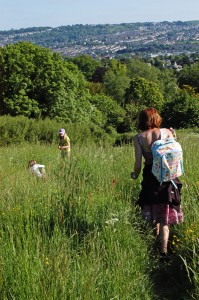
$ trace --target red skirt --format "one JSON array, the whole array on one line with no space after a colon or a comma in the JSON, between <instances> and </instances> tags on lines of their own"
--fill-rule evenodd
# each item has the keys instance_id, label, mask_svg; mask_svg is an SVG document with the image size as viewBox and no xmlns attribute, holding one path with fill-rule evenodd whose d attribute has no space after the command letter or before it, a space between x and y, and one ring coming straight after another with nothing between
<instances>
[{"instance_id":1,"label":"red skirt","mask_svg":"<svg viewBox=\"0 0 199 300\"><path fill-rule=\"evenodd\" d=\"M165 203L162 204L153 204L149 205L147 204L143 206L142 211L142 218L147 221L149 221L155 223L164 223L165 225L174 224L174 225L184 221L184 218L181 206L180 204L177 210L173 207L172 207L168 204L163 204Z\"/></svg>"},{"instance_id":2,"label":"red skirt","mask_svg":"<svg viewBox=\"0 0 199 300\"><path fill-rule=\"evenodd\" d=\"M178 178L174 179L175 185L178 187L177 190L171 182L164 182L160 184L151 171L153 165L145 165L143 172L142 188L139 196L138 203L141 207L142 211L142 218L147 221L150 221L156 223L163 223L167 225L170 224L178 224L179 222L183 222L184 219L181 204L181 191L182 185Z\"/></svg>"}]
</instances>

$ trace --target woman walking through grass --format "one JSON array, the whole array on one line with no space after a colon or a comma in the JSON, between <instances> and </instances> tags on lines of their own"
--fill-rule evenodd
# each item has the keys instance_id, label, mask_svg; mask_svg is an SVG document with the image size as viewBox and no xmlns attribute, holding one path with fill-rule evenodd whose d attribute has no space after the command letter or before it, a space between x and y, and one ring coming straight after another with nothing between
<instances>
[{"instance_id":1,"label":"woman walking through grass","mask_svg":"<svg viewBox=\"0 0 199 300\"><path fill-rule=\"evenodd\" d=\"M169 228L171 224L178 224L179 222L183 222L183 213L181 207L180 193L182 185L177 177L173 181L178 189L175 188L171 181L160 183L152 173L152 169L153 157L151 149L152 144L157 140L160 140L162 135L164 134L164 138L169 138L173 137L172 133L168 128L160 129L162 119L161 117L155 108L146 108L140 112L138 120L138 128L141 132L135 136L134 140L135 154L135 159L134 170L131 174L131 178L135 179L140 175L142 164L142 158L143 156L145 161L144 163L142 187L139 197L138 202L142 210L142 218L153 223L157 235L160 236L160 241L161 247L160 254L163 256L167 255L169 235Z\"/></svg>"}]
</instances>

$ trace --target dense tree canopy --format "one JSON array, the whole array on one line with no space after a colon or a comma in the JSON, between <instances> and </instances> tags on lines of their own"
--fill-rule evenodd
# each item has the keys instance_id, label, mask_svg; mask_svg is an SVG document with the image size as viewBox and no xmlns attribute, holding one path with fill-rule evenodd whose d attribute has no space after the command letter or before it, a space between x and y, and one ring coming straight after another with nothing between
<instances>
[{"instance_id":1,"label":"dense tree canopy","mask_svg":"<svg viewBox=\"0 0 199 300\"><path fill-rule=\"evenodd\" d=\"M71 63L65 62L59 54L54 53L47 49L27 43L17 43L19 44L9 45L1 49L0 56L0 92L1 114L20 115L25 115L29 117L47 116L54 117L58 116L66 120L82 119L81 113L85 114L89 108L89 102L77 112L76 99L80 102L85 103L85 99L87 94L86 83L80 71Z\"/></svg>"},{"instance_id":2,"label":"dense tree canopy","mask_svg":"<svg viewBox=\"0 0 199 300\"><path fill-rule=\"evenodd\" d=\"M130 104L132 103L139 107L144 106L151 106L156 107L160 112L163 104L163 97L161 93L157 84L153 82L149 81L144 78L140 77L136 77L131 80L129 89L127 89L125 102Z\"/></svg>"},{"instance_id":3,"label":"dense tree canopy","mask_svg":"<svg viewBox=\"0 0 199 300\"><path fill-rule=\"evenodd\" d=\"M107 68L107 70L103 77L103 83L107 94L113 97L120 105L124 106L124 98L127 87L129 89L130 79L127 74L127 69L126 65L121 63L117 60L113 59Z\"/></svg>"},{"instance_id":4,"label":"dense tree canopy","mask_svg":"<svg viewBox=\"0 0 199 300\"><path fill-rule=\"evenodd\" d=\"M88 55L82 55L78 56L69 60L70 61L71 61L78 66L78 69L84 74L85 78L89 81L91 81L94 73L97 68L100 67L100 62Z\"/></svg>"},{"instance_id":5,"label":"dense tree canopy","mask_svg":"<svg viewBox=\"0 0 199 300\"><path fill-rule=\"evenodd\" d=\"M196 94L194 95L190 95L190 93L185 90L180 90L179 88L175 101L172 101L166 105L165 104L165 108L163 111L163 119L171 126L175 128L181 128L198 127L199 125L199 98Z\"/></svg>"},{"instance_id":6,"label":"dense tree canopy","mask_svg":"<svg viewBox=\"0 0 199 300\"><path fill-rule=\"evenodd\" d=\"M0 114L14 116L21 115L31 118L48 118L69 123L82 123L110 132L128 132L134 129L138 111L147 106L154 106L164 115L164 120L176 127L198 126L199 112L199 63L185 66L178 74L171 69L160 69L133 58L119 60L105 58L98 61L86 54L72 59L64 58L59 54L48 49L24 42L20 42L0 48Z\"/></svg>"},{"instance_id":7,"label":"dense tree canopy","mask_svg":"<svg viewBox=\"0 0 199 300\"><path fill-rule=\"evenodd\" d=\"M185 66L183 70L179 73L178 80L179 86L181 87L184 85L188 85L194 88L197 93L199 93L199 62L189 66Z\"/></svg>"},{"instance_id":8,"label":"dense tree canopy","mask_svg":"<svg viewBox=\"0 0 199 300\"><path fill-rule=\"evenodd\" d=\"M160 72L159 69L156 68L147 63L145 63L137 59L130 59L126 61L127 66L128 74L130 78L136 77L138 76L146 79L147 80L155 82L158 82L158 76Z\"/></svg>"}]
</instances>

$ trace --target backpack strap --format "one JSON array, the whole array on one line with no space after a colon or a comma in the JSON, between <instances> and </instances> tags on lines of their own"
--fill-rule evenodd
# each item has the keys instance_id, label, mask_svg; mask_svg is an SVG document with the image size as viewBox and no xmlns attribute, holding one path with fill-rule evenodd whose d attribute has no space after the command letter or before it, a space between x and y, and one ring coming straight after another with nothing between
<instances>
[{"instance_id":1,"label":"backpack strap","mask_svg":"<svg viewBox=\"0 0 199 300\"><path fill-rule=\"evenodd\" d=\"M160 128L160 134L161 140L168 138L167 137L167 132L166 128Z\"/></svg>"}]
</instances>

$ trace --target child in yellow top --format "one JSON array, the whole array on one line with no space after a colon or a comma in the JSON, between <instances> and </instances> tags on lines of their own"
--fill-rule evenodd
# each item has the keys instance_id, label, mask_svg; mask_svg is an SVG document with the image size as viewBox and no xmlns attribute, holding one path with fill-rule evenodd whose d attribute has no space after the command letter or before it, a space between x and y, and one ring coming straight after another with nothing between
<instances>
[{"instance_id":1,"label":"child in yellow top","mask_svg":"<svg viewBox=\"0 0 199 300\"><path fill-rule=\"evenodd\" d=\"M67 157L69 158L70 156L70 140L68 136L65 131L65 129L61 128L59 131L59 137L60 139L58 149L61 150L61 154L62 158Z\"/></svg>"}]
</instances>

